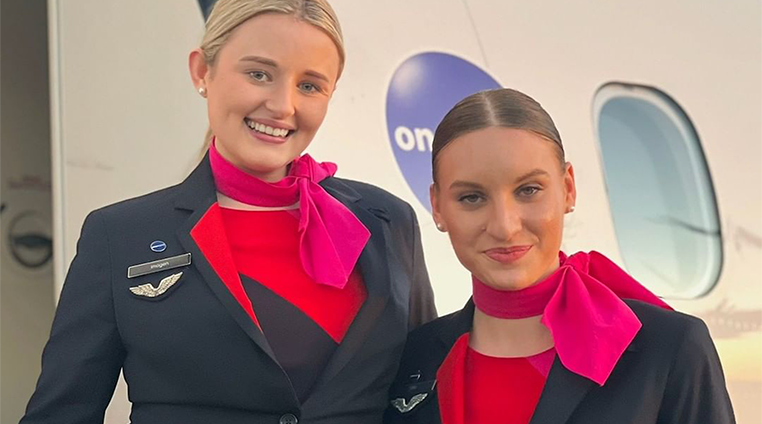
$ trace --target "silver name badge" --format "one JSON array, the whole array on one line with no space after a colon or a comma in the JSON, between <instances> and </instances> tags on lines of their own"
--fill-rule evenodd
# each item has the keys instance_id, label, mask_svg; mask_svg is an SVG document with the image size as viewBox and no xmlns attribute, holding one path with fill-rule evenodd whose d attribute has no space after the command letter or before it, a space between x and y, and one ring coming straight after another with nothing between
<instances>
[{"instance_id":1,"label":"silver name badge","mask_svg":"<svg viewBox=\"0 0 762 424\"><path fill-rule=\"evenodd\" d=\"M127 272L127 278L133 278L162 271L189 265L191 264L191 253L186 253L184 254L149 262L128 267Z\"/></svg>"}]
</instances>

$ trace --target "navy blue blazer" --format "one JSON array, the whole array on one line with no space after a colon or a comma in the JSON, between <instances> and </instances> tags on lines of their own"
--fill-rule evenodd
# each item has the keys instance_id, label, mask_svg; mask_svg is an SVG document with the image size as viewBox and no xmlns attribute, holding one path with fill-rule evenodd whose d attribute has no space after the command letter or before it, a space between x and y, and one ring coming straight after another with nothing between
<instances>
[{"instance_id":1,"label":"navy blue blazer","mask_svg":"<svg viewBox=\"0 0 762 424\"><path fill-rule=\"evenodd\" d=\"M624 299L642 323L641 329L623 355L605 384L601 386L566 369L556 356L530 424L734 424L735 420L719 359L705 324L697 318L638 301ZM391 403L385 417L385 424L440 424L441 420L437 394L436 373L457 339L472 329L474 306L470 300L464 309L430 322L410 334L396 381L390 392ZM494 423L500 423L500 417L495 417Z\"/></svg>"},{"instance_id":2,"label":"navy blue blazer","mask_svg":"<svg viewBox=\"0 0 762 424\"><path fill-rule=\"evenodd\" d=\"M209 163L206 157L182 184L97 210L86 218L75 256L64 284L49 340L43 353L42 372L21 424L70 424L101 423L120 373L123 369L132 405L132 424L293 423L335 424L380 423L408 331L436 317L431 288L425 267L416 217L410 205L375 186L331 177L320 183L328 192L349 208L372 233L358 263L369 295L305 402L299 401L290 382L264 336L225 285L204 252L223 252L230 247L211 236L200 246L191 233L203 220L207 235L225 229L202 219L218 199ZM190 266L156 265L151 273L128 279L127 267L191 253ZM156 287L162 279L183 272L178 281L154 299L131 292L130 288L149 283ZM158 254L148 247L155 239L166 242L166 250Z\"/></svg>"}]
</instances>

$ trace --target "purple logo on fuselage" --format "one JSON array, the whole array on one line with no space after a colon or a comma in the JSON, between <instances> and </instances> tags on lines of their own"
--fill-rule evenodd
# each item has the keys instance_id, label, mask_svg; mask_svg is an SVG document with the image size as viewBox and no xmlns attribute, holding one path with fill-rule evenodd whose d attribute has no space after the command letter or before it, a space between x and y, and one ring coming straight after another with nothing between
<instances>
[{"instance_id":1,"label":"purple logo on fuselage","mask_svg":"<svg viewBox=\"0 0 762 424\"><path fill-rule=\"evenodd\" d=\"M436 127L444 116L457 102L471 94L483 90L501 87L493 78L475 65L458 57L445 53L427 52L410 57L401 64L393 75L387 95L386 109L387 129L396 161L405 179L415 195L425 208L431 212L428 192L431 181L431 147Z\"/></svg>"}]
</instances>

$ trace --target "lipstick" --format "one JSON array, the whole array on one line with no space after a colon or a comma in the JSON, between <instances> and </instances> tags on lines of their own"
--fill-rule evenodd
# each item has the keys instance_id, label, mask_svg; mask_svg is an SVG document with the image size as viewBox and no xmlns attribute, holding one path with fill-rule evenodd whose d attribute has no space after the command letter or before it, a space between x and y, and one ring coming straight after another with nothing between
<instances>
[{"instance_id":1,"label":"lipstick","mask_svg":"<svg viewBox=\"0 0 762 424\"><path fill-rule=\"evenodd\" d=\"M510 264L516 262L528 253L532 247L531 245L524 245L522 246L514 246L506 248L497 248L489 249L484 252L490 259L505 264Z\"/></svg>"}]
</instances>

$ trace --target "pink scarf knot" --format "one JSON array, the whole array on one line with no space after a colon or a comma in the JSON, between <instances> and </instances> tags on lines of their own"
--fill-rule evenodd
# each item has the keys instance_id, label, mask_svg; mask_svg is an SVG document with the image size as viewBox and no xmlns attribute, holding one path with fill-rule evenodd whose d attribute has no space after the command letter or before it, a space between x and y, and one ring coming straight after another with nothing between
<instances>
[{"instance_id":1,"label":"pink scarf knot","mask_svg":"<svg viewBox=\"0 0 762 424\"><path fill-rule=\"evenodd\" d=\"M338 167L333 163L316 161L306 153L292 162L287 176L275 183L269 183L246 173L233 165L218 153L213 143L209 150L210 163L214 177L217 190L228 197L247 204L266 207L282 207L292 205L299 201L299 211L300 259L306 273L318 283L341 289L345 286L370 236L370 232L349 209L325 191L318 183L336 173Z\"/></svg>"},{"instance_id":2,"label":"pink scarf knot","mask_svg":"<svg viewBox=\"0 0 762 424\"><path fill-rule=\"evenodd\" d=\"M560 267L545 279L532 286L516 291L501 291L490 287L473 277L473 296L476 307L487 315L507 319L525 318L543 314L541 322L550 330L559 359L568 370L585 377L602 386L607 380L621 356L637 334L642 325L635 314L622 299L634 299L672 310L669 306L602 254L592 251L588 253L580 252L568 257L560 251Z\"/></svg>"}]
</instances>

